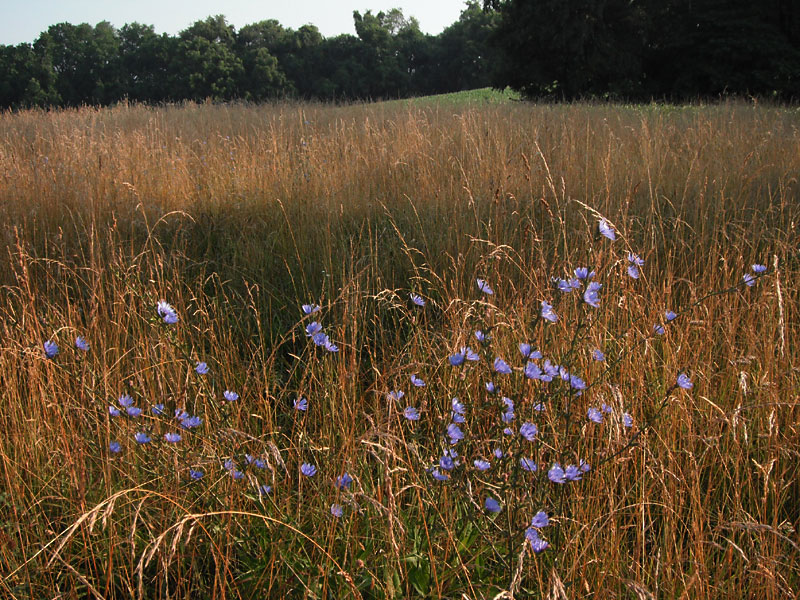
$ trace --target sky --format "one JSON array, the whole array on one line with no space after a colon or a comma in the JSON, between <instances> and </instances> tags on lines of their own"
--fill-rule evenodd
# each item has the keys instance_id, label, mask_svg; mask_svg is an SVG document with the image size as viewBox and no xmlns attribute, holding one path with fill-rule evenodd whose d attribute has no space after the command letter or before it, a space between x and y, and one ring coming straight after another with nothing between
<instances>
[{"instance_id":1,"label":"sky","mask_svg":"<svg viewBox=\"0 0 800 600\"><path fill-rule=\"evenodd\" d=\"M32 42L51 25L62 22L95 24L106 19L116 28L133 21L154 26L157 33L176 34L196 21L211 15L222 14L238 29L245 25L268 19L275 19L285 26L295 29L305 24L315 24L325 37L346 33L355 34L352 16L354 9L363 13L370 8L374 13L400 7L406 17L415 16L423 32L437 34L456 20L466 4L464 0L219 0L27 0L18 2L0 0L3 16L0 20L0 44L13 45L24 42Z\"/></svg>"}]
</instances>

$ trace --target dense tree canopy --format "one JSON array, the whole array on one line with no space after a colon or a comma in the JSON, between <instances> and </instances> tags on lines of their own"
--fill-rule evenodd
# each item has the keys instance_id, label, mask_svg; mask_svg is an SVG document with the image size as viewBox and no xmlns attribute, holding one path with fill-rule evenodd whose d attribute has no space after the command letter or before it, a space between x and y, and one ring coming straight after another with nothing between
<instances>
[{"instance_id":1,"label":"dense tree canopy","mask_svg":"<svg viewBox=\"0 0 800 600\"><path fill-rule=\"evenodd\" d=\"M307 25L294 30L268 19L236 29L220 14L192 24L176 36L158 35L150 24L130 23L117 30L105 21L96 25L61 23L50 26L33 44L0 47L0 107L103 105L126 99L144 102L241 99L253 101L290 97L336 100L392 98L494 86L515 88L528 98L570 99L587 97L631 100L716 98L726 94L762 96L782 100L800 99L800 3L793 0L498 0L468 0L458 20L435 37L422 32L416 19L399 11L353 13L356 34L324 38L315 26Z\"/></svg>"}]
</instances>

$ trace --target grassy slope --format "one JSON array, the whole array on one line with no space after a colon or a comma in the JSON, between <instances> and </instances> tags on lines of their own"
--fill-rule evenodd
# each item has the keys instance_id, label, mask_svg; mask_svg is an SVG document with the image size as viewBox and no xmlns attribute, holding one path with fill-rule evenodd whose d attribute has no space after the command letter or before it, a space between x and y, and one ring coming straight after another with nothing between
<instances>
[{"instance_id":1,"label":"grassy slope","mask_svg":"<svg viewBox=\"0 0 800 600\"><path fill-rule=\"evenodd\" d=\"M165 597L323 597L492 596L509 585L541 595L559 579L573 596L628 597L639 587L660 597L781 598L798 588L798 404L797 238L800 141L796 111L731 104L683 111L609 106L534 106L521 103L431 104L425 101L334 108L316 105L144 107L9 114L0 117L0 201L10 261L3 263L0 440L4 494L0 498L0 589L5 596L38 596L57 588L67 597L84 597L90 587L105 597ZM539 446L511 445L515 459L482 477L465 468L446 485L436 484L424 469L439 459L453 395L468 403L468 439L459 446L467 464L506 440L499 432L500 403L482 391L490 377L517 403L517 423L533 419L541 428ZM515 376L500 377L487 366L499 354L520 369L518 342L528 341L596 386L576 400ZM543 465L586 457L597 466L584 481L562 488L520 472L515 457L532 449ZM201 415L204 423L177 445L136 446L133 431L149 427L156 438L176 425L147 412L157 401ZM552 290L551 279L591 264L604 286L597 311ZM539 507L552 514L551 552L520 555L524 528ZM458 375L445 358L490 325L495 336L481 363ZM752 262L772 263L775 256L781 269L756 285L692 304L707 293L738 284ZM309 345L302 328L317 317L341 348L334 357ZM623 408L641 425L659 416L635 446L599 467L631 438L618 422ZM108 406L126 391L147 411L139 421L108 417ZM244 466L246 453L264 456L269 469L247 468L245 480L235 482L220 465L231 456ZM170 329L157 321L153 306L162 297L176 305L181 321ZM616 408L603 427L586 422L586 408L603 400ZM551 327L536 321L540 300L553 300L562 319ZM622 235L614 244L594 234L597 214L605 215ZM683 311L664 337L651 334L666 307ZM505 510L492 522L479 510L486 494L501 498ZM639 282L624 275L628 250L646 258ZM331 482L346 469L357 479L351 492L338 492ZM55 361L43 360L40 342L53 337L62 348ZM676 373L686 370L696 384L691 392L671 389ZM413 427L399 415L407 402L419 408L424 417ZM69 348L76 333L93 343L87 356ZM607 374L589 356L599 345L612 364ZM300 303L322 303L322 313L301 320ZM488 278L497 294L483 299L474 278ZM302 461L321 467L313 480L297 474ZM423 311L407 302L409 290L429 300ZM307 415L291 409L300 394L310 398ZM207 471L201 483L188 480L189 464ZM403 404L386 402L392 388L407 392ZM209 377L194 374L197 359L212 365ZM333 501L346 507L340 522L329 517ZM220 400L225 388L242 395L233 405ZM258 499L257 485L272 484L269 500ZM412 372L428 380L426 388L411 388ZM123 443L120 456L107 452L110 439ZM540 415L532 407L542 400L552 407Z\"/></svg>"}]
</instances>

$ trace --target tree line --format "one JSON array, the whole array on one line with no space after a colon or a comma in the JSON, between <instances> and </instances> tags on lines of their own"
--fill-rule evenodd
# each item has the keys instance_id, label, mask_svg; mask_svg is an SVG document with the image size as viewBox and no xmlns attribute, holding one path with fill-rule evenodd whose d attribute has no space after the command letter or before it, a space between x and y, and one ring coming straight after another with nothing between
<instances>
[{"instance_id":1,"label":"tree line","mask_svg":"<svg viewBox=\"0 0 800 600\"><path fill-rule=\"evenodd\" d=\"M116 29L106 21L95 25L62 23L51 26L32 43L0 47L0 107L107 105L123 100L152 103L210 99L259 101L288 97L328 100L398 98L491 86L519 90L524 97L560 99L603 98L637 101L655 99L681 100L731 95L756 95L782 100L800 99L800 4L795 0L521 0L469 0L457 21L435 36L422 33L417 20L399 11L353 13L356 34L325 38L313 24L291 30L270 19L236 29L221 15L198 21L176 35L157 34L152 26L134 23Z\"/></svg>"},{"instance_id":2,"label":"tree line","mask_svg":"<svg viewBox=\"0 0 800 600\"><path fill-rule=\"evenodd\" d=\"M478 2L470 2L457 21L437 36L423 34L415 17L405 17L399 8L375 14L354 12L356 34L324 38L315 25L306 25L294 30L270 19L236 29L220 15L196 22L175 36L155 33L153 26L134 23L115 29L107 21L94 25L61 23L51 26L32 43L0 47L0 105L5 107L107 105L124 99L153 103L204 99L263 101L271 98L294 97L333 100L396 98L491 86L490 65L497 63L488 40L500 17L495 11L484 11Z\"/></svg>"}]
</instances>

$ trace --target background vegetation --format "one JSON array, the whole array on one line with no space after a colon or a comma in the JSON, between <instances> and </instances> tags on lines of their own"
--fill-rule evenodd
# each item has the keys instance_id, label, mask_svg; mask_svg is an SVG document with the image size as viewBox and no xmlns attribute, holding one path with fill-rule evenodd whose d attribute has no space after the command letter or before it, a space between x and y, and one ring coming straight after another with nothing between
<instances>
[{"instance_id":1,"label":"background vegetation","mask_svg":"<svg viewBox=\"0 0 800 600\"><path fill-rule=\"evenodd\" d=\"M87 108L0 115L0 209L2 216L0 395L0 593L6 597L123 598L403 597L488 598L510 588L519 597L599 597L792 598L800 584L798 441L798 248L800 145L797 110L734 103L703 107L532 105L482 102L332 107L312 104ZM626 407L639 426L661 414L630 450L615 454L627 441L619 426L590 427L582 412L575 428L595 469L559 497L547 481L515 486L475 478L472 497L457 482L435 482L429 473L454 394L475 407L493 407L476 369L459 380L445 358L491 324L495 351L511 362L518 342L529 341L553 358L569 356L593 386L585 398ZM582 308L560 299L561 321L548 329L536 324L540 300L561 298L551 282L579 266L595 267L604 286L589 336L576 338L567 326ZM155 402L189 410L204 420L181 444L136 446L132 419L110 417L107 407L127 392L147 411L137 421L157 433L162 422L148 412ZM552 517L551 549L534 556L520 537L532 514L511 511L513 497L526 503L529 493ZM320 303L320 319L340 351L326 354L307 341L301 303ZM265 457L271 467L235 481L222 466L229 457L244 465L244 453ZM519 417L549 423L531 407L546 396L533 386L513 389ZM386 393L402 388L424 418L413 427ZM485 490L503 489L505 510L496 520L476 506ZM614 244L595 235L598 214L610 219L621 236ZM175 306L180 321L169 329L154 312L160 298ZM606 374L588 360L589 345L601 345L612 361ZM646 259L638 282L624 275L628 250ZM667 307L681 314L663 337L652 333ZM741 278L758 261L771 270L750 289ZM476 290L475 277L488 278L496 292L488 301ZM679 370L692 374L693 391L671 387ZM299 464L311 460L320 468L314 479L298 475ZM355 478L350 492L332 485L344 470ZM60 353L47 361L41 343L57 341ZM406 300L412 290L428 300L423 311ZM71 347L77 334L91 342L86 354ZM202 465L206 477L192 482L187 465ZM423 375L429 386L411 390L411 373ZM307 414L292 408L300 394L309 398ZM200 359L212 369L203 379L193 369ZM331 502L346 507L341 520L330 516ZM241 394L235 403L221 400L226 387Z\"/></svg>"},{"instance_id":2,"label":"background vegetation","mask_svg":"<svg viewBox=\"0 0 800 600\"><path fill-rule=\"evenodd\" d=\"M294 30L270 19L236 29L220 15L196 22L176 36L158 35L151 26L133 22L116 29L105 21L96 25L61 23L52 25L31 44L0 46L0 107L108 105L125 100L151 103L235 99L253 101L292 98L340 101L413 97L493 86L499 89L510 87L524 96L560 100L595 98L635 101L665 100L680 101L727 96L757 96L785 102L800 98L800 7L791 0L536 0L486 0L482 6L475 0L467 2L458 20L436 36L421 33L417 20L398 11L353 13L356 34L324 38L313 24Z\"/></svg>"}]
</instances>

